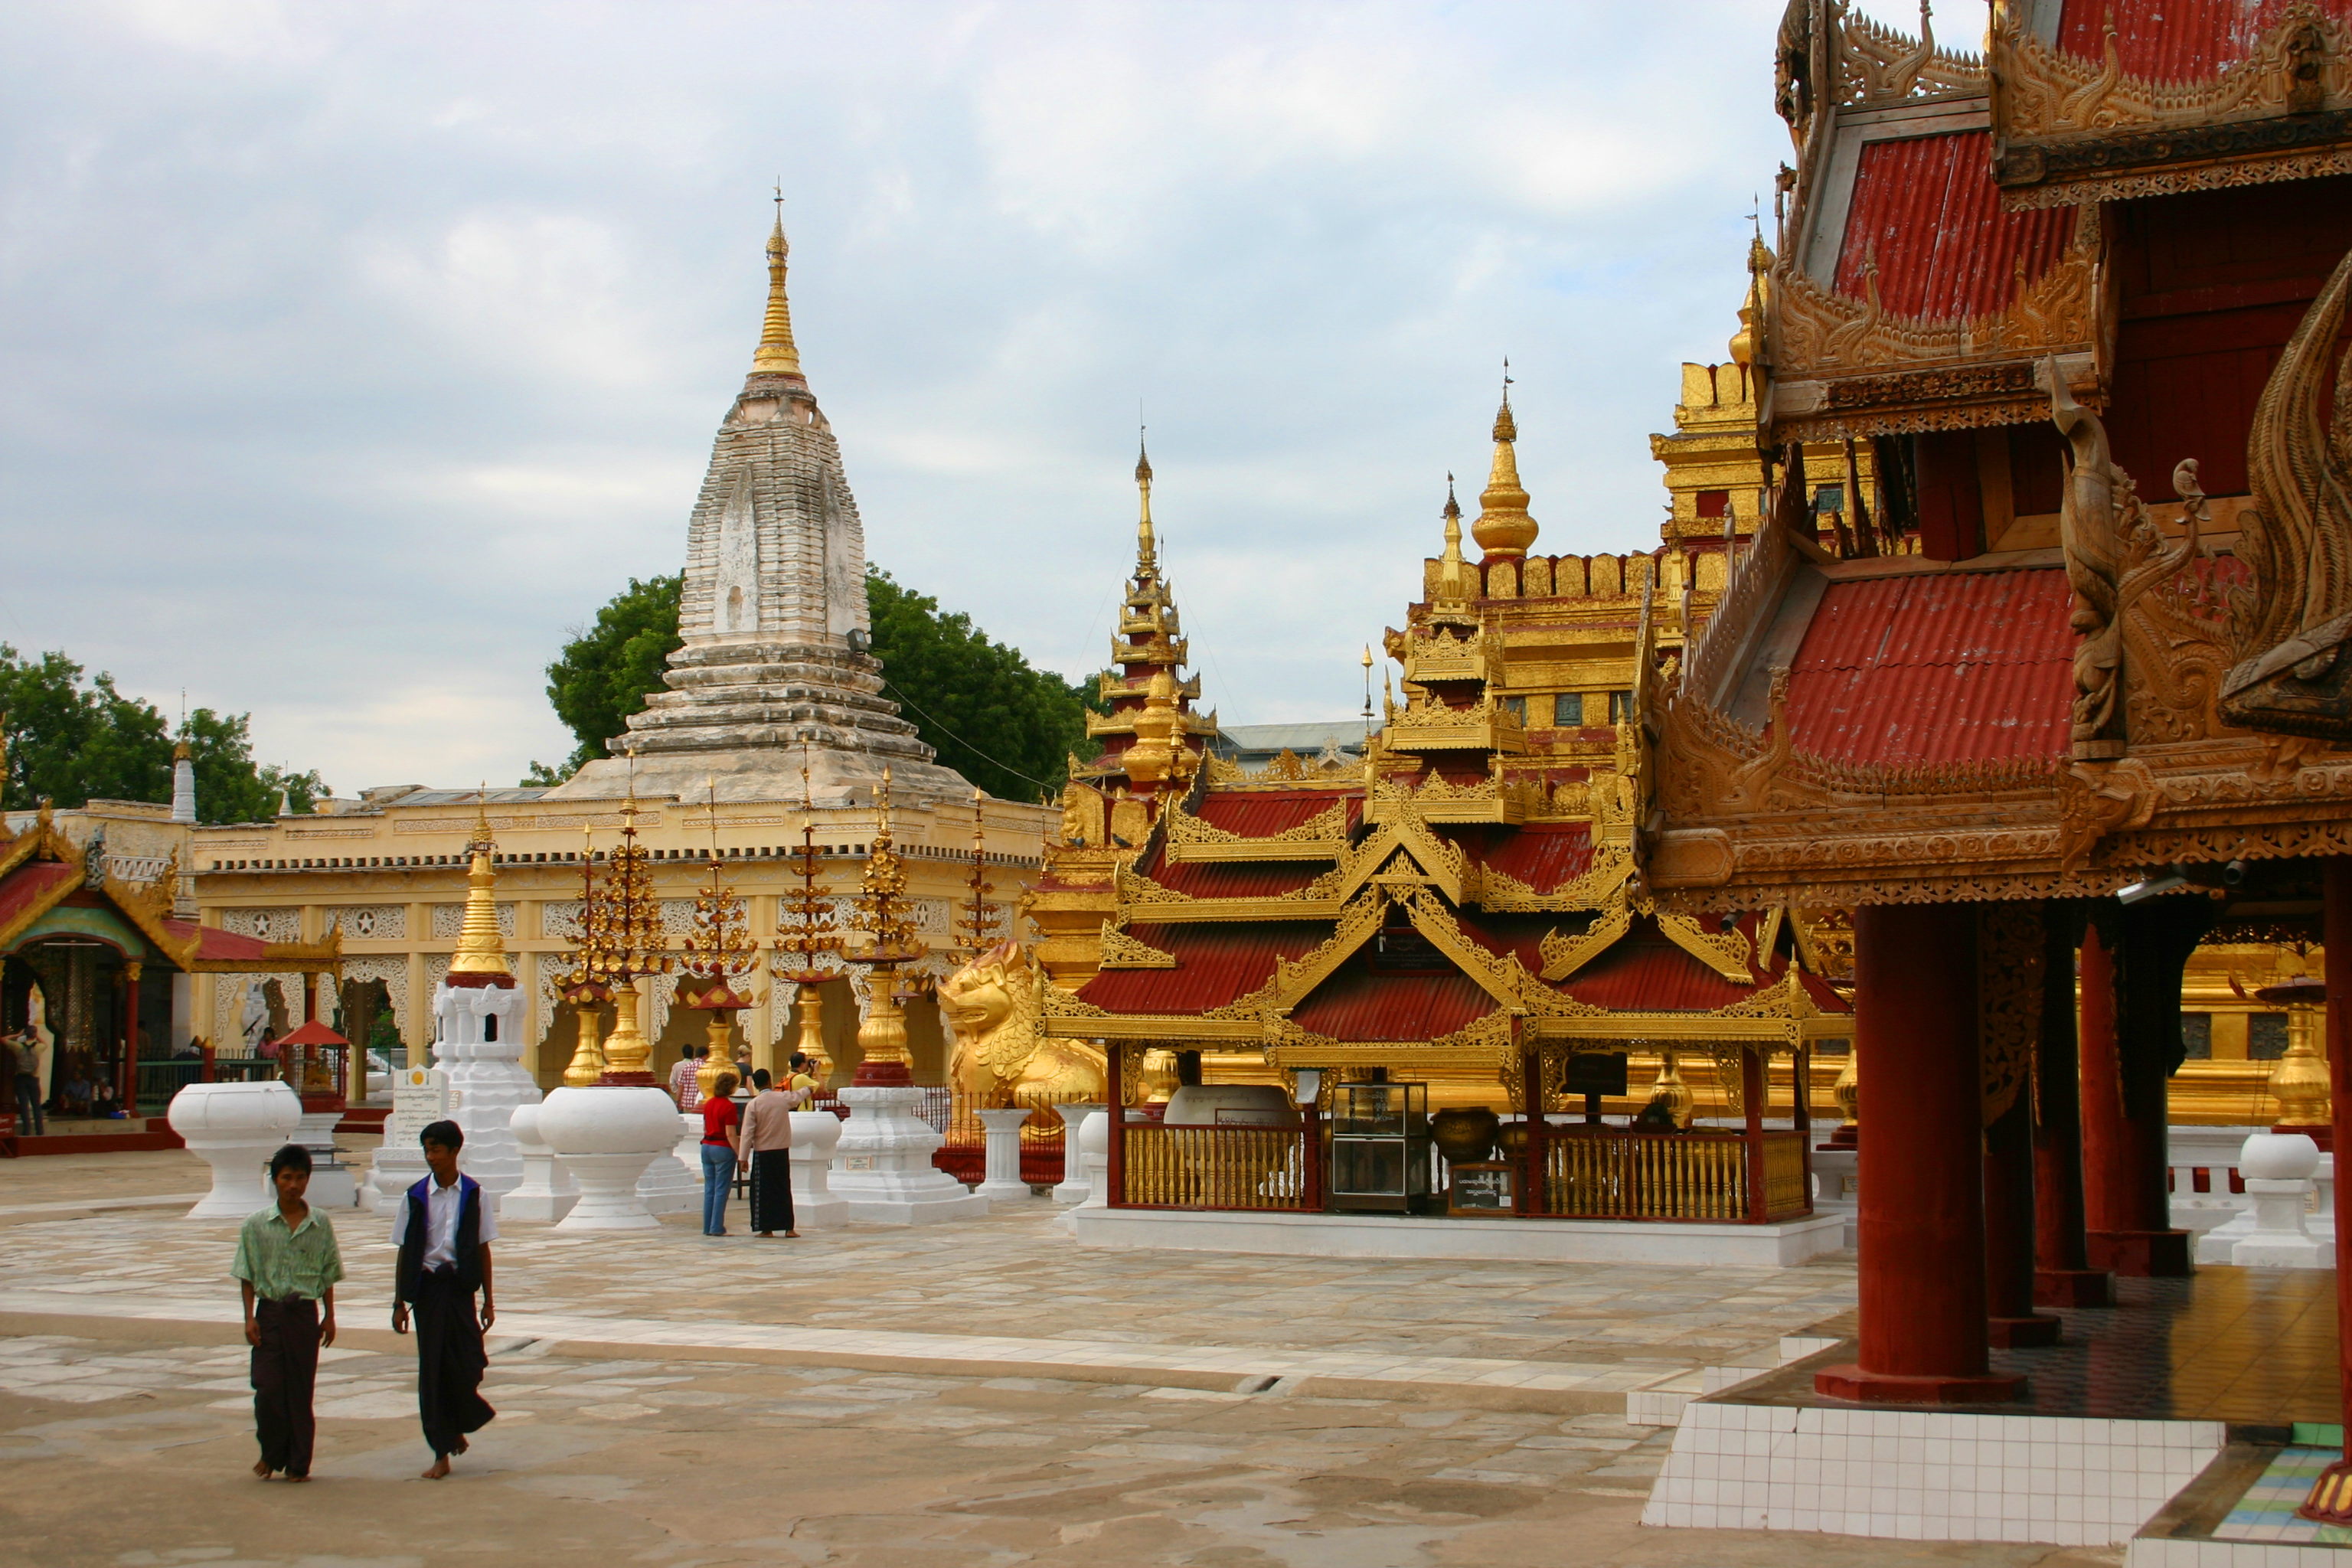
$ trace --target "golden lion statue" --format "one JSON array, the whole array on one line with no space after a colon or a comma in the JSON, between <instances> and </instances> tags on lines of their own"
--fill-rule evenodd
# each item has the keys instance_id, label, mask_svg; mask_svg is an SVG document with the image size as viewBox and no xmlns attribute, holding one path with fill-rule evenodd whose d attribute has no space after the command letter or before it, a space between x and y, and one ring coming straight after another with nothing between
<instances>
[{"instance_id":1,"label":"golden lion statue","mask_svg":"<svg viewBox=\"0 0 2352 1568\"><path fill-rule=\"evenodd\" d=\"M1048 984L1034 958L1015 941L1007 941L986 952L937 984L937 1004L955 1026L956 1041L950 1060L950 1079L959 1101L975 1110L1013 1106L1040 1110L1055 1103L1104 1100L1108 1079L1106 1058L1098 1048L1081 1041L1047 1038L1040 1026L1042 987Z\"/></svg>"}]
</instances>

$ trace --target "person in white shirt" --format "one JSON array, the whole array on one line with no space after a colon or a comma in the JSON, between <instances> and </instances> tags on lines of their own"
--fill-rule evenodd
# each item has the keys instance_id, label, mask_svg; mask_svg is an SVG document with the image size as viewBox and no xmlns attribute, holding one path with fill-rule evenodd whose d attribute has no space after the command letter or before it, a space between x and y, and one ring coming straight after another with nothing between
<instances>
[{"instance_id":1,"label":"person in white shirt","mask_svg":"<svg viewBox=\"0 0 2352 1568\"><path fill-rule=\"evenodd\" d=\"M422 1130L419 1141L431 1174L407 1190L394 1219L393 1240L398 1250L392 1325L396 1334L408 1332L413 1306L418 1338L418 1389L421 1424L436 1460L423 1479L440 1479L450 1472L450 1458L468 1450L467 1435L488 1424L496 1414L478 1392L488 1363L483 1331L495 1321L491 1244L498 1233L495 1213L478 1183L457 1169L464 1132L453 1121L436 1121Z\"/></svg>"}]
</instances>

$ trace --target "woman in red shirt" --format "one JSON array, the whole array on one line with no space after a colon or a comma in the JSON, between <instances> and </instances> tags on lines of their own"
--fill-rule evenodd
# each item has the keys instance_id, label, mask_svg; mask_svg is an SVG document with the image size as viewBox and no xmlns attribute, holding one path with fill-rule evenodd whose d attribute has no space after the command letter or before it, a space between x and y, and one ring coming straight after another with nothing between
<instances>
[{"instance_id":1,"label":"woman in red shirt","mask_svg":"<svg viewBox=\"0 0 2352 1568\"><path fill-rule=\"evenodd\" d=\"M703 1100L698 1109L704 1122L701 1152L704 1179L704 1235L724 1236L728 1203L740 1161L740 1109L731 1099L740 1080L731 1073L722 1073L714 1083L712 1094Z\"/></svg>"}]
</instances>

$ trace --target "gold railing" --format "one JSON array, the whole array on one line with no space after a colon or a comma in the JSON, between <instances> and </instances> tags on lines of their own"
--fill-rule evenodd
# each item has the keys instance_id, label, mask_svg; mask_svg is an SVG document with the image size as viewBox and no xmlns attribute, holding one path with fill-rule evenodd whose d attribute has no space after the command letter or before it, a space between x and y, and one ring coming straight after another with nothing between
<instances>
[{"instance_id":1,"label":"gold railing","mask_svg":"<svg viewBox=\"0 0 2352 1568\"><path fill-rule=\"evenodd\" d=\"M1766 1221L1800 1216L1811 1212L1811 1195L1801 1141L1797 1135L1767 1133L1764 1144Z\"/></svg>"},{"instance_id":2,"label":"gold railing","mask_svg":"<svg viewBox=\"0 0 2352 1568\"><path fill-rule=\"evenodd\" d=\"M1173 1126L1140 1121L1126 1122L1121 1203L1129 1206L1231 1210L1297 1210L1306 1207L1306 1135L1298 1126Z\"/></svg>"},{"instance_id":3,"label":"gold railing","mask_svg":"<svg viewBox=\"0 0 2352 1568\"><path fill-rule=\"evenodd\" d=\"M1544 1213L1562 1217L1747 1221L1749 1215L1746 1142L1738 1133L1611 1133L1570 1132L1547 1139ZM1791 1131L1764 1134L1766 1218L1779 1218L1805 1213L1809 1207L1800 1137Z\"/></svg>"}]
</instances>

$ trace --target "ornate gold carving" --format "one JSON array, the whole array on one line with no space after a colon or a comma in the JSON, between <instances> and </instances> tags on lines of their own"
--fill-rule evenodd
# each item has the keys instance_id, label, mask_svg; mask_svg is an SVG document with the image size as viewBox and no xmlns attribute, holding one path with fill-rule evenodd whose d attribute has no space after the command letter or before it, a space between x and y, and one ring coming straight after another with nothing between
<instances>
[{"instance_id":1,"label":"ornate gold carving","mask_svg":"<svg viewBox=\"0 0 2352 1568\"><path fill-rule=\"evenodd\" d=\"M1539 977L1554 984L1569 979L1581 967L1627 933L1633 915L1630 901L1622 893L1598 914L1582 933L1568 938L1556 931L1547 933L1538 946L1544 963Z\"/></svg>"},{"instance_id":2,"label":"ornate gold carving","mask_svg":"<svg viewBox=\"0 0 2352 1568\"><path fill-rule=\"evenodd\" d=\"M1522 754L1527 751L1525 728L1518 717L1490 694L1460 708L1450 706L1425 690L1403 702L1387 701L1384 745L1393 751L1472 750Z\"/></svg>"},{"instance_id":3,"label":"ornate gold carving","mask_svg":"<svg viewBox=\"0 0 2352 1568\"><path fill-rule=\"evenodd\" d=\"M2040 1036L2045 947L2042 910L2035 904L2007 902L1979 906L1976 931L1983 1125L1989 1126L2010 1110L2021 1088L2031 1080Z\"/></svg>"},{"instance_id":4,"label":"ornate gold carving","mask_svg":"<svg viewBox=\"0 0 2352 1568\"><path fill-rule=\"evenodd\" d=\"M1100 941L1100 967L1106 969L1174 969L1179 965L1173 954L1156 948L1131 935L1118 921L1105 921Z\"/></svg>"},{"instance_id":5,"label":"ornate gold carving","mask_svg":"<svg viewBox=\"0 0 2352 1568\"><path fill-rule=\"evenodd\" d=\"M1879 296L1875 262L1865 261L1863 300L1852 300L1817 282L1785 257L1775 267L1768 327L1776 376L1780 381L1900 369L1932 372L1936 379L1838 393L1834 382L1823 394L1833 409L1842 397L1854 402L1952 401L2030 391L1999 376L1997 365L1970 370L1969 362L2030 359L2089 348L2095 331L2094 286L2098 246L2095 208L2085 207L2064 254L2047 271L2030 280L2019 275L2013 301L2000 313L1952 319L1903 318L1886 313Z\"/></svg>"},{"instance_id":6,"label":"ornate gold carving","mask_svg":"<svg viewBox=\"0 0 2352 1568\"><path fill-rule=\"evenodd\" d=\"M2304 0L2283 10L2239 61L2203 79L2163 83L2124 74L2110 30L2097 63L2042 42L2013 12L1995 14L1991 61L2000 87L1993 99L1993 132L2000 149L1995 171L2010 205L2097 205L2084 199L2092 189L2104 199L2336 172L2348 165L2341 145L2312 147L2330 140L2326 120L2352 106L2352 25Z\"/></svg>"},{"instance_id":7,"label":"ornate gold carving","mask_svg":"<svg viewBox=\"0 0 2352 1568\"><path fill-rule=\"evenodd\" d=\"M1634 869L1632 856L1622 851L1603 851L1586 872L1547 895L1537 893L1531 887L1491 867L1479 867L1477 904L1484 909L1499 912L1533 912L1572 911L1601 908L1626 882Z\"/></svg>"},{"instance_id":8,"label":"ornate gold carving","mask_svg":"<svg viewBox=\"0 0 2352 1568\"><path fill-rule=\"evenodd\" d=\"M1984 63L1978 57L1938 49L1927 6L1922 6L1920 37L1914 39L1857 13L1846 12L1837 19L1839 100L1845 104L1874 108L1907 100L1985 92L1989 79Z\"/></svg>"},{"instance_id":9,"label":"ornate gold carving","mask_svg":"<svg viewBox=\"0 0 2352 1568\"><path fill-rule=\"evenodd\" d=\"M1171 805L1166 815L1165 858L1171 862L1265 860L1296 860L1336 858L1346 850L1349 839L1349 811L1346 800L1337 800L1312 819L1282 832L1253 837L1218 828L1186 809L1181 801Z\"/></svg>"},{"instance_id":10,"label":"ornate gold carving","mask_svg":"<svg viewBox=\"0 0 2352 1568\"><path fill-rule=\"evenodd\" d=\"M1751 946L1746 934L1735 929L1717 933L1706 931L1691 917L1680 913L1657 911L1644 900L1648 912L1654 912L1663 932L1678 946L1725 978L1738 984L1755 984L1756 977L1749 967Z\"/></svg>"},{"instance_id":11,"label":"ornate gold carving","mask_svg":"<svg viewBox=\"0 0 2352 1568\"><path fill-rule=\"evenodd\" d=\"M2248 468L2254 505L2240 513L2239 555L2251 570L2252 582L2230 595L2238 662L2224 679L2221 711L2228 721L2261 731L2352 741L2352 348L2336 363L2332 418L2322 420L2329 362L2352 289L2352 254L2347 254L2296 329L2258 401L2248 442Z\"/></svg>"},{"instance_id":12,"label":"ornate gold carving","mask_svg":"<svg viewBox=\"0 0 2352 1568\"><path fill-rule=\"evenodd\" d=\"M2060 520L2061 541L2073 599L2070 624L2080 638L2074 656L2073 753L2077 760L2120 757L2126 747L2123 695L2124 614L2148 590L2176 576L2199 548L2198 522L2202 500L2195 458L2185 460L2175 470L2174 482L2189 502L2184 536L2168 549L2138 498L2132 479L2111 460L2103 421L2076 405L2053 361L2048 366L2053 422L2069 446L2069 458Z\"/></svg>"}]
</instances>

